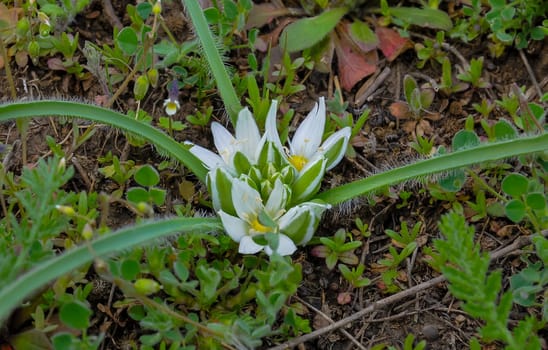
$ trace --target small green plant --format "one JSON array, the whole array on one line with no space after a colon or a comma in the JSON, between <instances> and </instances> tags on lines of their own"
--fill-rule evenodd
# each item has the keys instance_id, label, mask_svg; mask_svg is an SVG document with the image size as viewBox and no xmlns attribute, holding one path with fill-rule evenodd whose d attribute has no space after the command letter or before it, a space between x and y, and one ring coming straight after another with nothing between
<instances>
[{"instance_id":1,"label":"small green plant","mask_svg":"<svg viewBox=\"0 0 548 350\"><path fill-rule=\"evenodd\" d=\"M133 176L135 182L141 187L132 187L128 189L126 194L128 201L129 201L138 207L142 206L142 202L149 205L160 206L164 204L166 193L166 191L157 187L160 181L160 177L158 171L153 167L147 164L137 168Z\"/></svg>"},{"instance_id":2,"label":"small green plant","mask_svg":"<svg viewBox=\"0 0 548 350\"><path fill-rule=\"evenodd\" d=\"M414 117L414 118L418 118L422 117L427 110L431 105L433 101L435 94L432 89L421 89L418 85L416 80L410 75L405 75L403 82L404 94L409 110Z\"/></svg>"},{"instance_id":3,"label":"small green plant","mask_svg":"<svg viewBox=\"0 0 548 350\"><path fill-rule=\"evenodd\" d=\"M442 48L445 38L445 31L439 31L436 35L436 40L425 39L423 43L419 43L415 44L415 50L417 54L417 58L420 59L416 66L420 69L424 67L427 62L432 61L442 64L445 59L447 59L447 54Z\"/></svg>"},{"instance_id":4,"label":"small green plant","mask_svg":"<svg viewBox=\"0 0 548 350\"><path fill-rule=\"evenodd\" d=\"M486 99L482 99L481 103L480 104L476 103L472 104L472 107L479 113L480 113L483 118L488 118L495 106L492 102Z\"/></svg>"},{"instance_id":5,"label":"small green plant","mask_svg":"<svg viewBox=\"0 0 548 350\"><path fill-rule=\"evenodd\" d=\"M510 312L514 301L513 293L508 291L501 294L501 285L502 275L500 271L489 272L489 255L480 252L480 247L474 243L474 229L466 224L463 216L455 212L443 216L440 225L440 230L444 236L444 240L435 240L434 246L448 263L442 266L441 270L450 283L449 288L452 294L463 302L462 309L473 317L483 320L485 324L479 330L480 338L487 342L498 340L505 344L505 349L540 349L540 340L536 332L544 326L546 320L539 320L530 314L520 321L511 330L508 325ZM470 345L472 349L480 349L479 343L474 338Z\"/></svg>"},{"instance_id":6,"label":"small green plant","mask_svg":"<svg viewBox=\"0 0 548 350\"><path fill-rule=\"evenodd\" d=\"M361 264L351 269L347 266L343 264L338 265L339 270L344 278L355 288L361 288L370 285L371 281L367 278L363 277L363 274L365 270L365 265Z\"/></svg>"},{"instance_id":7,"label":"small green plant","mask_svg":"<svg viewBox=\"0 0 548 350\"><path fill-rule=\"evenodd\" d=\"M359 260L354 251L362 245L362 241L354 241L346 242L347 237L348 235L344 229L339 229L332 238L326 237L320 237L319 240L323 245L314 247L312 251L312 255L318 257L326 259L326 264L329 269L333 269L336 265L338 261L340 261L348 265L354 265L358 264Z\"/></svg>"},{"instance_id":8,"label":"small green plant","mask_svg":"<svg viewBox=\"0 0 548 350\"><path fill-rule=\"evenodd\" d=\"M463 72L457 75L457 78L465 82L470 83L473 87L480 88L487 88L492 85L482 77L483 73L483 62L485 58L481 57L477 59L473 58L470 62L470 66L465 68Z\"/></svg>"},{"instance_id":9,"label":"small green plant","mask_svg":"<svg viewBox=\"0 0 548 350\"><path fill-rule=\"evenodd\" d=\"M443 94L450 97L453 93L457 93L463 91L467 89L469 85L465 83L459 81L453 75L451 66L452 66L451 62L447 56L442 61L442 75L440 84L438 86L440 90Z\"/></svg>"},{"instance_id":10,"label":"small green plant","mask_svg":"<svg viewBox=\"0 0 548 350\"><path fill-rule=\"evenodd\" d=\"M416 135L416 141L411 142L410 146L421 155L424 156L431 156L434 151L435 151L434 144L434 137L428 139L426 136Z\"/></svg>"},{"instance_id":11,"label":"small green plant","mask_svg":"<svg viewBox=\"0 0 548 350\"><path fill-rule=\"evenodd\" d=\"M535 178L529 179L523 175L518 173L511 173L504 178L501 185L502 191L511 198L505 205L505 213L508 218L514 222L519 222L526 218L532 223L536 231L548 228L547 203L546 205L547 198L544 190L544 186Z\"/></svg>"}]
</instances>

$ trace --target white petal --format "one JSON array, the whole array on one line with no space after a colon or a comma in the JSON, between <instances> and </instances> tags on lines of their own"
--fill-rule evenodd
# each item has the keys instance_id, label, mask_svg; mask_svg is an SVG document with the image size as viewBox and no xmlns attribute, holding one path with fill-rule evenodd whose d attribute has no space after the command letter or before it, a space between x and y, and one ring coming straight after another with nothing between
<instances>
[{"instance_id":1,"label":"white petal","mask_svg":"<svg viewBox=\"0 0 548 350\"><path fill-rule=\"evenodd\" d=\"M248 234L249 230L249 225L244 221L239 218L229 215L225 213L222 210L217 213L220 217L226 232L235 242L240 242Z\"/></svg>"},{"instance_id":2,"label":"white petal","mask_svg":"<svg viewBox=\"0 0 548 350\"><path fill-rule=\"evenodd\" d=\"M276 120L277 112L277 101L273 99L266 119L265 126L265 133L267 141L270 141L282 152L280 153L284 154L283 150L283 146L280 139L277 129L277 118Z\"/></svg>"},{"instance_id":3,"label":"white petal","mask_svg":"<svg viewBox=\"0 0 548 350\"><path fill-rule=\"evenodd\" d=\"M236 137L238 144L239 148L253 164L256 162L256 150L261 139L260 133L254 118L250 111L245 107L239 114L235 131Z\"/></svg>"},{"instance_id":4,"label":"white petal","mask_svg":"<svg viewBox=\"0 0 548 350\"><path fill-rule=\"evenodd\" d=\"M326 109L324 99L325 98L321 97L319 103L315 105L313 109L299 126L296 131L290 143L290 150L292 155L297 155L302 156L308 159L312 157L317 150L321 143L325 125L326 117Z\"/></svg>"},{"instance_id":5,"label":"white petal","mask_svg":"<svg viewBox=\"0 0 548 350\"><path fill-rule=\"evenodd\" d=\"M254 242L251 236L246 236L241 239L239 247L239 253L244 254L254 254L262 250L264 247Z\"/></svg>"},{"instance_id":6,"label":"white petal","mask_svg":"<svg viewBox=\"0 0 548 350\"><path fill-rule=\"evenodd\" d=\"M332 147L338 143L340 139L344 139L345 146L341 148L341 150L337 156L332 160L328 160L330 162L326 170L327 171L331 169L337 165L341 160L345 154L349 139L351 135L351 127L346 127L329 136L324 142L320 148L320 153L327 153L330 149Z\"/></svg>"},{"instance_id":7,"label":"white petal","mask_svg":"<svg viewBox=\"0 0 548 350\"><path fill-rule=\"evenodd\" d=\"M217 122L213 122L211 126L211 130L214 138L214 143L217 149L220 156L222 157L226 164L231 164L231 158L235 152L236 143L236 139L231 135L229 131Z\"/></svg>"},{"instance_id":8,"label":"white petal","mask_svg":"<svg viewBox=\"0 0 548 350\"><path fill-rule=\"evenodd\" d=\"M232 184L232 199L237 215L244 220L253 220L264 208L260 195L257 191L244 181L237 179L236 178Z\"/></svg>"},{"instance_id":9,"label":"white petal","mask_svg":"<svg viewBox=\"0 0 548 350\"><path fill-rule=\"evenodd\" d=\"M193 145L189 151L203 162L208 169L213 169L217 167L225 165L224 161L220 156L213 152L203 147L197 145Z\"/></svg>"},{"instance_id":10,"label":"white petal","mask_svg":"<svg viewBox=\"0 0 548 350\"><path fill-rule=\"evenodd\" d=\"M290 255L294 253L297 249L296 245L295 244L290 238L283 234L279 234L279 243L278 248L276 251L276 253L282 256ZM273 251L269 246L265 246L267 247L264 247L266 254L271 255L272 255Z\"/></svg>"}]
</instances>

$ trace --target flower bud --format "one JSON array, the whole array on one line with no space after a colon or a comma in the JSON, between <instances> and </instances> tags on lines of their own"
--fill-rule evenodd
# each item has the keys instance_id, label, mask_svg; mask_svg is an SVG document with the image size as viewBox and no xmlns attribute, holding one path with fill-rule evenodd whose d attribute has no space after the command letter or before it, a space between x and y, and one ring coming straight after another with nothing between
<instances>
[{"instance_id":1,"label":"flower bud","mask_svg":"<svg viewBox=\"0 0 548 350\"><path fill-rule=\"evenodd\" d=\"M29 54L32 59L38 58L40 53L40 46L37 41L33 40L34 41L29 42L27 49Z\"/></svg>"},{"instance_id":2,"label":"flower bud","mask_svg":"<svg viewBox=\"0 0 548 350\"><path fill-rule=\"evenodd\" d=\"M93 230L90 224L88 223L86 223L83 229L81 234L83 238L87 241L91 240L93 237Z\"/></svg>"},{"instance_id":3,"label":"flower bud","mask_svg":"<svg viewBox=\"0 0 548 350\"><path fill-rule=\"evenodd\" d=\"M76 213L74 209L72 207L63 205L55 205L56 209L62 213L68 216L74 216Z\"/></svg>"},{"instance_id":4,"label":"flower bud","mask_svg":"<svg viewBox=\"0 0 548 350\"><path fill-rule=\"evenodd\" d=\"M159 75L158 71L156 68L152 68L147 71L147 77L152 87L156 88L158 83Z\"/></svg>"},{"instance_id":5,"label":"flower bud","mask_svg":"<svg viewBox=\"0 0 548 350\"><path fill-rule=\"evenodd\" d=\"M152 13L155 15L159 15L161 13L162 9L161 5L161 1L157 0L152 9Z\"/></svg>"},{"instance_id":6,"label":"flower bud","mask_svg":"<svg viewBox=\"0 0 548 350\"><path fill-rule=\"evenodd\" d=\"M145 295L149 295L157 292L161 289L161 285L157 282L151 279L143 278L139 279L138 279L134 282L134 286L136 290L139 294Z\"/></svg>"},{"instance_id":7,"label":"flower bud","mask_svg":"<svg viewBox=\"0 0 548 350\"><path fill-rule=\"evenodd\" d=\"M137 101L138 100L142 100L145 96L148 90L149 86L149 81L146 75L140 75L135 82L134 87L134 95Z\"/></svg>"}]
</instances>

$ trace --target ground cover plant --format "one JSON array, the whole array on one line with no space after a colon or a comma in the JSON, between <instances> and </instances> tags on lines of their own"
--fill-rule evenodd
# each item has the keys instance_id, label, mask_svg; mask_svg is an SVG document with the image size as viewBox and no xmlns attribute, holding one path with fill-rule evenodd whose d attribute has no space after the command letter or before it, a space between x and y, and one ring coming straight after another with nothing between
<instances>
[{"instance_id":1,"label":"ground cover plant","mask_svg":"<svg viewBox=\"0 0 548 350\"><path fill-rule=\"evenodd\" d=\"M548 211L546 196L548 136L545 129L547 64L541 60L546 26L536 4L524 2L448 6L430 1L421 8L413 5L311 2L255 4L245 1L204 4L189 0L181 3L156 1L124 4L115 10L110 3L28 1L22 4L1 3L0 34L4 72L0 118L5 137L1 174L0 340L4 348L115 349L287 348L304 343L315 348L339 347L408 349L449 346L542 349L547 320L546 283ZM500 63L500 45L505 45L506 60L521 59L521 80L510 80L488 66ZM47 95L26 71L49 74L48 83L64 91L65 97ZM106 14L111 31L101 38L89 33L100 13ZM484 37L492 41L476 44L486 52L481 56L461 45ZM494 20L500 11L514 22L502 25ZM88 102L70 99L73 85ZM415 61L403 67L398 54ZM388 60L377 60L377 48ZM304 40L292 41L300 32Z\"/></svg>"}]
</instances>

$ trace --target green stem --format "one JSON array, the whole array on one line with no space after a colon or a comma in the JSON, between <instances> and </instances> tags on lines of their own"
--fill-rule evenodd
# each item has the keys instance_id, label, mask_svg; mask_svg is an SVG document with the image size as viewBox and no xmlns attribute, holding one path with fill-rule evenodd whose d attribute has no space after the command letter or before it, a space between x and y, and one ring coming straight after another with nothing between
<instances>
[{"instance_id":1,"label":"green stem","mask_svg":"<svg viewBox=\"0 0 548 350\"><path fill-rule=\"evenodd\" d=\"M39 101L19 102L0 105L0 121L30 117L48 117L55 115L81 118L109 125L138 135L146 139L153 145L166 151L175 159L179 161L198 177L204 183L207 171L200 160L196 157L185 147L162 132L145 123L130 118L123 114L107 109L92 105L69 101L65 101L45 100L46 101Z\"/></svg>"},{"instance_id":2,"label":"green stem","mask_svg":"<svg viewBox=\"0 0 548 350\"><path fill-rule=\"evenodd\" d=\"M42 263L26 273L16 280L4 286L0 291L0 321L6 317L11 310L15 308L27 297L42 286L55 279L99 257L125 250L136 245L142 244L153 239L157 239L180 232L221 230L222 226L218 218L172 218L144 223L103 235L96 240L69 250L62 254Z\"/></svg>"},{"instance_id":3,"label":"green stem","mask_svg":"<svg viewBox=\"0 0 548 350\"><path fill-rule=\"evenodd\" d=\"M214 40L202 10L196 0L182 0L183 4L187 10L195 29L197 35L203 48L204 52L218 87L219 92L224 103L227 111L231 119L233 126L236 126L238 113L242 107L218 51Z\"/></svg>"},{"instance_id":4,"label":"green stem","mask_svg":"<svg viewBox=\"0 0 548 350\"><path fill-rule=\"evenodd\" d=\"M337 204L393 184L400 183L408 180L417 179L426 176L483 162L491 161L526 154L548 150L548 133L539 135L526 137L507 141L495 143L488 143L469 149L463 150L418 162L381 173L320 193L316 198L320 199L330 204Z\"/></svg>"}]
</instances>

